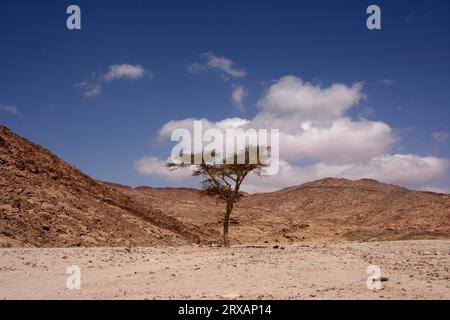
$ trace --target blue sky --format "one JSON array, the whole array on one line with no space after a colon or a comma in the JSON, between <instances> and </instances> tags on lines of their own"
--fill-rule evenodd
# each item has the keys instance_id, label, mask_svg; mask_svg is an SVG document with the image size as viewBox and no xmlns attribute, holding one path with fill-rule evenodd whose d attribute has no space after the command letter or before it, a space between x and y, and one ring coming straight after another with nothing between
<instances>
[{"instance_id":1,"label":"blue sky","mask_svg":"<svg viewBox=\"0 0 450 320\"><path fill-rule=\"evenodd\" d=\"M0 123L32 141L46 147L63 159L95 178L130 185L193 185L190 181L173 181L159 174L145 175L134 168L135 161L149 155L163 160L170 154L171 144L158 138L158 131L167 121L191 118L205 118L213 122L235 117L251 120L261 112L257 105L277 81L286 76L293 76L325 89L337 83L348 85L362 83L361 92L366 96L344 114L355 121L362 117L387 124L397 139L385 153L431 157L444 161L450 158L450 1L428 1L126 1L4 1L0 4ZM235 70L245 70L245 76L231 76L218 69L208 68L196 73L189 72L188 65L205 63L205 53L231 61ZM420 189L450 190L447 170L441 168L439 172L413 182L389 181ZM102 80L112 66L125 64L145 68L144 76L134 79ZM82 31L69 31L66 27L66 7L71 4L79 4L82 14ZM379 4L382 14L382 30L371 31L366 28L366 8L371 4ZM233 89L238 86L245 88L244 110L237 109L230 97ZM83 95L83 88L76 85L86 81L103 86L100 94L90 97ZM275 184L281 187L289 182ZM319 163L327 160L313 159Z\"/></svg>"}]
</instances>

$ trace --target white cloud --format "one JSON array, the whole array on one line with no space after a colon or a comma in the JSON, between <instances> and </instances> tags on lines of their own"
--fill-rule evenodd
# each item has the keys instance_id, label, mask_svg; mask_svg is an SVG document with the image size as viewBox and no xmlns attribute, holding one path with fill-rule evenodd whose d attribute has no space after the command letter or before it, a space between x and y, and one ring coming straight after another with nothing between
<instances>
[{"instance_id":1,"label":"white cloud","mask_svg":"<svg viewBox=\"0 0 450 320\"><path fill-rule=\"evenodd\" d=\"M0 112L3 112L11 114L17 116L21 116L21 114L19 110L16 106L12 105L0 105Z\"/></svg>"},{"instance_id":2,"label":"white cloud","mask_svg":"<svg viewBox=\"0 0 450 320\"><path fill-rule=\"evenodd\" d=\"M214 122L202 118L204 130L213 127L223 131L227 128L247 129L251 128L280 129L280 169L277 175L264 178L248 178L244 190L250 191L268 191L326 177L339 177L351 179L369 178L414 188L418 187L445 175L449 167L449 160L435 157L406 154L391 154L391 146L399 141L391 127L383 122L364 119L354 120L346 115L347 111L358 104L365 96L362 92L362 84L358 83L353 85L335 84L325 88L304 81L297 77L289 76L280 79L272 84L258 104L260 111L253 119L232 118ZM170 138L172 131L178 128L185 128L192 132L194 118L167 122L159 131L160 140ZM293 165L300 161L307 161L308 165Z\"/></svg>"},{"instance_id":3,"label":"white cloud","mask_svg":"<svg viewBox=\"0 0 450 320\"><path fill-rule=\"evenodd\" d=\"M330 163L344 163L350 161L366 161L375 156L386 153L395 141L391 128L386 123L365 120L355 121L342 116L342 112L336 113L332 107L348 109L358 102L363 96L360 85L347 86L339 84L328 88L322 89L303 83L300 79L292 77L284 77L270 88L260 103L262 110L251 120L236 118L222 120L214 123L206 119L200 119L203 123L204 130L211 128L217 128L221 130L228 128L240 128L244 129L252 128L279 129L281 144L280 148L282 158L288 160L310 159ZM169 138L173 130L179 128L187 128L192 134L194 118L177 121L170 121L162 127L159 133L162 139ZM276 99L273 95L280 97L276 105L269 103ZM286 81L295 85L285 87ZM306 85L308 94L303 95ZM290 92L294 97L288 97ZM282 94L277 93L284 90ZM315 108L319 111L311 110Z\"/></svg>"},{"instance_id":4,"label":"white cloud","mask_svg":"<svg viewBox=\"0 0 450 320\"><path fill-rule=\"evenodd\" d=\"M163 125L159 130L158 133L160 140L169 139L171 138L171 134L175 129L182 128L186 129L193 134L194 122L195 121L197 120L202 121L204 130L209 129L207 128L211 128L215 125L213 123L206 119L202 119L186 118L188 119L178 120L172 120Z\"/></svg>"},{"instance_id":5,"label":"white cloud","mask_svg":"<svg viewBox=\"0 0 450 320\"><path fill-rule=\"evenodd\" d=\"M362 87L362 83L357 83L351 86L347 86L342 84L334 84L327 88L322 88L318 85L314 85L299 78L294 76L285 76L280 79L271 86L265 96L259 101L258 105L267 113L273 113L279 116L286 117L295 117L295 119L300 121L311 120L323 121L335 119L341 116L350 108L358 103L364 96L361 91Z\"/></svg>"},{"instance_id":6,"label":"white cloud","mask_svg":"<svg viewBox=\"0 0 450 320\"><path fill-rule=\"evenodd\" d=\"M151 76L151 72L143 67L139 65L122 64L110 65L108 72L102 76L98 76L94 72L88 80L83 81L76 83L73 87L81 90L83 95L88 98L94 97L99 95L103 92L103 84L117 80L136 80L142 78L146 75Z\"/></svg>"},{"instance_id":7,"label":"white cloud","mask_svg":"<svg viewBox=\"0 0 450 320\"><path fill-rule=\"evenodd\" d=\"M165 166L166 162L154 157L148 156L150 157L145 157L138 160L134 162L134 167L140 174L145 175L157 176L165 178L169 180L177 181L181 180L185 180L191 177L192 172L189 168L176 170L172 171Z\"/></svg>"},{"instance_id":8,"label":"white cloud","mask_svg":"<svg viewBox=\"0 0 450 320\"><path fill-rule=\"evenodd\" d=\"M268 192L291 186L299 185L306 182L329 177L344 178L354 180L365 178L373 179L387 183L393 183L417 189L445 193L449 191L444 188L438 188L430 186L422 187L423 183L445 175L450 165L450 160L433 157L423 157L407 154L396 154L376 157L365 163L344 164L336 165L319 162L311 165L301 166L292 165L284 160L280 160L280 169L277 175L273 176L261 177L250 175L242 186L242 190L250 193L259 192ZM164 167L164 161L151 157L145 157L135 162L135 168L142 174L162 177L174 181L188 181L193 179L189 170L171 171Z\"/></svg>"},{"instance_id":9,"label":"white cloud","mask_svg":"<svg viewBox=\"0 0 450 320\"><path fill-rule=\"evenodd\" d=\"M243 69L237 68L232 60L224 57L215 55L209 52L201 55L201 62L197 62L189 65L187 67L188 72L196 74L205 71L210 70L214 70L219 72L223 75L232 77L237 78L246 76L246 71Z\"/></svg>"},{"instance_id":10,"label":"white cloud","mask_svg":"<svg viewBox=\"0 0 450 320\"><path fill-rule=\"evenodd\" d=\"M449 160L430 156L422 157L417 155L403 154L396 154L394 155L385 155L373 158L366 163L357 164L340 172L337 176L353 179L357 179L361 177L371 178L397 184L413 186L420 184L445 175L449 167Z\"/></svg>"},{"instance_id":11,"label":"white cloud","mask_svg":"<svg viewBox=\"0 0 450 320\"><path fill-rule=\"evenodd\" d=\"M441 143L446 141L450 139L450 133L446 132L434 132L432 135L433 139L436 141Z\"/></svg>"},{"instance_id":12,"label":"white cloud","mask_svg":"<svg viewBox=\"0 0 450 320\"><path fill-rule=\"evenodd\" d=\"M367 162L363 163L359 163L335 165L320 162L307 166L294 166L285 161L280 161L280 168L279 172L276 176L263 178L251 176L246 180L246 186L243 186L243 190L254 192L262 192L273 191L282 188L301 184L310 181L329 177L344 178L354 180L364 178L368 178L373 179L387 183L397 184L411 187L421 189L420 185L435 178L439 178L446 174L450 165L450 160L433 157L422 157L415 155L408 155L396 154L394 155L385 155L373 158Z\"/></svg>"},{"instance_id":13,"label":"white cloud","mask_svg":"<svg viewBox=\"0 0 450 320\"><path fill-rule=\"evenodd\" d=\"M109 82L121 79L134 80L142 78L146 73L145 68L139 65L121 64L118 64L109 66L109 70L102 78L104 81Z\"/></svg>"},{"instance_id":14,"label":"white cloud","mask_svg":"<svg viewBox=\"0 0 450 320\"><path fill-rule=\"evenodd\" d=\"M315 125L307 122L303 122L301 131L294 133L288 133L280 126L281 135L280 140L281 156L287 160L311 159L328 163L337 163L360 162L367 161L376 156L386 153L395 140L390 127L386 123L363 120L354 122L348 118L340 118L333 121L327 126Z\"/></svg>"},{"instance_id":15,"label":"white cloud","mask_svg":"<svg viewBox=\"0 0 450 320\"><path fill-rule=\"evenodd\" d=\"M82 92L83 96L88 97L88 98L97 96L101 94L102 92L102 85L98 83L94 82L86 81L82 81L82 82L77 83L73 86L82 90Z\"/></svg>"},{"instance_id":16,"label":"white cloud","mask_svg":"<svg viewBox=\"0 0 450 320\"><path fill-rule=\"evenodd\" d=\"M240 111L244 111L245 110L244 101L248 93L247 89L244 86L240 85L236 85L238 86L234 86L232 91L231 98L231 99L233 103Z\"/></svg>"},{"instance_id":17,"label":"white cloud","mask_svg":"<svg viewBox=\"0 0 450 320\"><path fill-rule=\"evenodd\" d=\"M197 62L195 63L189 64L186 68L189 73L193 74L197 74L202 72L206 70L206 67L202 64Z\"/></svg>"}]
</instances>

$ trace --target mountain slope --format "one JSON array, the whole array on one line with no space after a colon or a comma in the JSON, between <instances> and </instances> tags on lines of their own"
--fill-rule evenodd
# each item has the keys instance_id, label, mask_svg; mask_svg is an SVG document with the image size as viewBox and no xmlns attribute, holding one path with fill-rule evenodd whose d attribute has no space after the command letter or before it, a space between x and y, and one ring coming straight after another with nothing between
<instances>
[{"instance_id":1,"label":"mountain slope","mask_svg":"<svg viewBox=\"0 0 450 320\"><path fill-rule=\"evenodd\" d=\"M114 246L137 245L164 245L179 244L198 241L201 230L193 226L181 225L175 218L168 216L146 204L141 204L121 193L113 187L92 179L74 167L62 161L47 150L16 135L6 128L0 126L0 246Z\"/></svg>"},{"instance_id":2,"label":"mountain slope","mask_svg":"<svg viewBox=\"0 0 450 320\"><path fill-rule=\"evenodd\" d=\"M301 222L310 226L312 236L316 235L331 238L351 240L387 240L450 237L450 196L435 193L414 191L368 179L355 181L328 178L308 183L298 187L293 187L268 194L258 194L246 199L245 206L251 208L262 208L292 217L293 221Z\"/></svg>"},{"instance_id":3,"label":"mountain slope","mask_svg":"<svg viewBox=\"0 0 450 320\"><path fill-rule=\"evenodd\" d=\"M363 241L413 239L450 238L450 196L435 193L415 191L366 179L356 181L328 178L274 192L249 195L245 196L236 206L231 217L230 235L235 243L268 242L290 242L306 240L359 240ZM210 242L220 242L224 204L216 199L205 195L197 189L139 187L135 189L129 188L124 192L143 203L150 203L167 214L175 217L183 222L200 226L209 234Z\"/></svg>"}]
</instances>

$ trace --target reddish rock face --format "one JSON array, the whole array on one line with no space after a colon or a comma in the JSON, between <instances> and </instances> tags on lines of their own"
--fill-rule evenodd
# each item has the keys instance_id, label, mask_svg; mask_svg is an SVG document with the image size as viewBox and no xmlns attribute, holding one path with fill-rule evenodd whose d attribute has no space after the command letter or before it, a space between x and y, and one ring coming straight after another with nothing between
<instances>
[{"instance_id":1,"label":"reddish rock face","mask_svg":"<svg viewBox=\"0 0 450 320\"><path fill-rule=\"evenodd\" d=\"M50 247L87 246L169 245L186 243L196 234L174 232L170 229L176 229L178 222L145 204L138 204L115 188L92 179L74 167L62 161L47 150L16 135L4 127L0 127L0 246L27 246Z\"/></svg>"},{"instance_id":2,"label":"reddish rock face","mask_svg":"<svg viewBox=\"0 0 450 320\"><path fill-rule=\"evenodd\" d=\"M224 203L195 189L181 188L157 188L145 187L133 188L94 180L74 167L64 162L47 150L20 137L0 125L0 246L68 247L73 246L137 246L176 245L192 243L220 243L220 233L224 208ZM306 240L380 240L450 238L450 196L426 192L419 192L366 179L355 181L329 178L270 193L245 195L237 205L231 217L233 222L230 229L232 243L251 243L296 242Z\"/></svg>"}]
</instances>

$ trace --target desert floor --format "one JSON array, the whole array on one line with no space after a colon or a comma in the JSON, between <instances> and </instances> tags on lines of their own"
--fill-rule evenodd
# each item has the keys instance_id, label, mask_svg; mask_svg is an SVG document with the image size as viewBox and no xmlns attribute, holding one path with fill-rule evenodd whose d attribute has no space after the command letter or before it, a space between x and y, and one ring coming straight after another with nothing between
<instances>
[{"instance_id":1,"label":"desert floor","mask_svg":"<svg viewBox=\"0 0 450 320\"><path fill-rule=\"evenodd\" d=\"M221 299L225 298L254 299L450 299L450 241L446 240L361 243L351 242L329 243L306 243L286 245L282 248L241 246L228 249L223 248L191 246L170 248L105 248L35 249L0 249L0 299ZM369 290L366 284L368 276L367 269L371 265L378 265L387 281L381 282L382 290ZM67 266L78 265L81 271L81 286L80 290L67 288Z\"/></svg>"}]
</instances>

